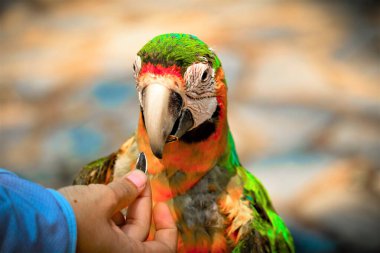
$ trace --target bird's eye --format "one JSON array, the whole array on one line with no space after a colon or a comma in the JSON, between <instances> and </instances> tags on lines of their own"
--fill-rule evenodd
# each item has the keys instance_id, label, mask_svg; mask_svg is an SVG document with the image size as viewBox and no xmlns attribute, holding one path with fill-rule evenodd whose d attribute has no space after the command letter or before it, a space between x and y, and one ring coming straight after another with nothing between
<instances>
[{"instance_id":1,"label":"bird's eye","mask_svg":"<svg viewBox=\"0 0 380 253\"><path fill-rule=\"evenodd\" d=\"M188 90L196 89L197 87L210 86L212 85L213 81L214 73L212 67L207 63L199 62L189 66L185 72L184 74L184 78L186 82L186 86Z\"/></svg>"},{"instance_id":2,"label":"bird's eye","mask_svg":"<svg viewBox=\"0 0 380 253\"><path fill-rule=\"evenodd\" d=\"M136 79L140 71L141 65L141 60L140 56L137 56L135 61L133 65L134 78L135 77Z\"/></svg>"},{"instance_id":3,"label":"bird's eye","mask_svg":"<svg viewBox=\"0 0 380 253\"><path fill-rule=\"evenodd\" d=\"M207 69L202 73L201 80L203 82L204 82L208 79L208 75L209 73Z\"/></svg>"}]
</instances>

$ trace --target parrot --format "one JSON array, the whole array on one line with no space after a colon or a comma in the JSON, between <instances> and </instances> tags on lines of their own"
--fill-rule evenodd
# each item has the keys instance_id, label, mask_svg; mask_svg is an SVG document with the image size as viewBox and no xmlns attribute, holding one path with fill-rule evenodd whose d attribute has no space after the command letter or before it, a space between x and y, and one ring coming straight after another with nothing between
<instances>
[{"instance_id":1,"label":"parrot","mask_svg":"<svg viewBox=\"0 0 380 253\"><path fill-rule=\"evenodd\" d=\"M83 167L74 180L74 184L108 183L124 175L135 168L136 159L142 151L145 155L151 188L153 203L163 202L167 203L175 219L179 234L178 239L178 252L295 252L292 236L285 223L276 212L266 190L258 179L240 164L227 119L227 84L221 62L214 51L204 42L194 35L178 33L170 33L156 36L144 45L138 53L133 64L133 70L140 111L136 132L120 146L118 150Z\"/></svg>"}]
</instances>

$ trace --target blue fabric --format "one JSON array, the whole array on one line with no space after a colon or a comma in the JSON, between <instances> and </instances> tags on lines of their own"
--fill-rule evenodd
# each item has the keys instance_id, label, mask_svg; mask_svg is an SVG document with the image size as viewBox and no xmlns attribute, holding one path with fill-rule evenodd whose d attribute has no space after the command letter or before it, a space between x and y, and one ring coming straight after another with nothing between
<instances>
[{"instance_id":1,"label":"blue fabric","mask_svg":"<svg viewBox=\"0 0 380 253\"><path fill-rule=\"evenodd\" d=\"M0 252L4 253L13 252L54 252L58 253L63 252L75 252L77 233L75 216L71 206L61 194L56 191L50 189L46 189L39 185L20 178L14 174L1 168L0 171Z\"/></svg>"}]
</instances>

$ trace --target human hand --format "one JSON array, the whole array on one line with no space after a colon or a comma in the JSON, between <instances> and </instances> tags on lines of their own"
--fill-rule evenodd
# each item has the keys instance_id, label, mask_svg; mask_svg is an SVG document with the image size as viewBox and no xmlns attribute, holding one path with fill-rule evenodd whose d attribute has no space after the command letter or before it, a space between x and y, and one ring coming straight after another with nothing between
<instances>
[{"instance_id":1,"label":"human hand","mask_svg":"<svg viewBox=\"0 0 380 253\"><path fill-rule=\"evenodd\" d=\"M177 229L175 223L167 205L163 203L157 203L153 210L153 219L156 230L154 241L146 241L149 231L151 222L152 212L151 190L150 185L145 174L138 170L133 170L121 179L114 181L107 185L95 184L70 186L59 189L59 191L69 202L73 208L76 216L78 234L77 243L77 252L175 252L177 247ZM126 218L119 212L128 205L128 213Z\"/></svg>"}]
</instances>

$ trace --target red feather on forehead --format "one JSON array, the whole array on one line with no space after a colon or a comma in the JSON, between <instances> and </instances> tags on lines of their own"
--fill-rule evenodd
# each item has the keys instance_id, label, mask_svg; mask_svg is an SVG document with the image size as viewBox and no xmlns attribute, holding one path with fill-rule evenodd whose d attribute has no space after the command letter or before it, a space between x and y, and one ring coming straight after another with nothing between
<instances>
[{"instance_id":1,"label":"red feather on forehead","mask_svg":"<svg viewBox=\"0 0 380 253\"><path fill-rule=\"evenodd\" d=\"M181 68L175 65L174 65L167 67L162 66L161 64L155 65L154 65L150 63L146 63L148 64L144 64L141 69L140 74L141 75L149 73L157 75L171 75L176 76L182 79Z\"/></svg>"}]
</instances>

